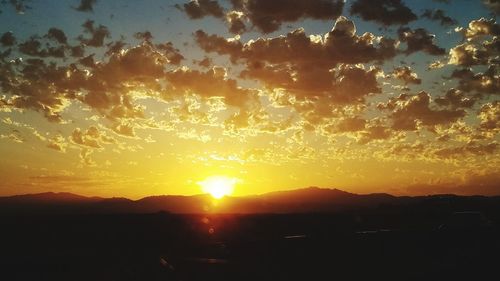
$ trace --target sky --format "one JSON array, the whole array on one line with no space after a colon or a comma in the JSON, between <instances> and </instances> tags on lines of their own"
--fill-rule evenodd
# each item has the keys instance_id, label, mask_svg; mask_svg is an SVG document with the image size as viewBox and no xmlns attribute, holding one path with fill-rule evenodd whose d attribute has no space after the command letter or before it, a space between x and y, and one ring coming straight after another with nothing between
<instances>
[{"instance_id":1,"label":"sky","mask_svg":"<svg viewBox=\"0 0 500 281\"><path fill-rule=\"evenodd\" d=\"M197 0L104 1L100 0L33 1L0 1L0 195L48 192L69 192L91 196L140 198L144 196L166 194L190 195L203 192L200 183L212 177L226 178L235 183L233 195L240 196L313 186L336 188L355 193L389 193L397 195L454 194L500 194L500 156L498 147L500 126L500 26L497 22L500 2L495 0L346 0Z\"/></svg>"}]
</instances>

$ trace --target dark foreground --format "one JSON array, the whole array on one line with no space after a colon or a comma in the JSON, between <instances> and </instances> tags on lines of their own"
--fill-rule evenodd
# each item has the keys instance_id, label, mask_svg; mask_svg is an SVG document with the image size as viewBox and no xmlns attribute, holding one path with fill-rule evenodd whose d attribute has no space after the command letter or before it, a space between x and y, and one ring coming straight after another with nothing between
<instances>
[{"instance_id":1,"label":"dark foreground","mask_svg":"<svg viewBox=\"0 0 500 281\"><path fill-rule=\"evenodd\" d=\"M458 213L454 210L382 210L378 209L330 214L276 215L175 215L165 213L122 215L15 215L1 216L1 229L0 280L206 280L500 280L500 235L497 213Z\"/></svg>"}]
</instances>

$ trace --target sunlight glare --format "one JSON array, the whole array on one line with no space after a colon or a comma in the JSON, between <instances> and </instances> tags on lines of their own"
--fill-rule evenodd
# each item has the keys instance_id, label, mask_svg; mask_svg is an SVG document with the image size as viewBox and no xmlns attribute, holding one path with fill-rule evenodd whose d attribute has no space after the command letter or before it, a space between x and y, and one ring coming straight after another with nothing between
<instances>
[{"instance_id":1,"label":"sunlight glare","mask_svg":"<svg viewBox=\"0 0 500 281\"><path fill-rule=\"evenodd\" d=\"M202 181L197 182L202 188L203 192L210 194L214 199L220 199L225 196L232 194L234 190L234 186L237 182L237 179L224 176L213 176L209 177Z\"/></svg>"}]
</instances>

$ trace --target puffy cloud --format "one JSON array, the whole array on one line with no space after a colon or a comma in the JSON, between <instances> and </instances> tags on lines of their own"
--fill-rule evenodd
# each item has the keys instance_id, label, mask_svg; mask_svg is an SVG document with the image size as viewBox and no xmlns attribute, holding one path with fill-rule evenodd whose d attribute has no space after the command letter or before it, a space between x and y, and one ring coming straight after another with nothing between
<instances>
[{"instance_id":1,"label":"puffy cloud","mask_svg":"<svg viewBox=\"0 0 500 281\"><path fill-rule=\"evenodd\" d=\"M444 11L440 9L433 10L427 9L426 9L422 15L420 17L427 18L434 21L438 21L441 25L446 26L456 25L458 22L454 19L446 15Z\"/></svg>"},{"instance_id":2,"label":"puffy cloud","mask_svg":"<svg viewBox=\"0 0 500 281\"><path fill-rule=\"evenodd\" d=\"M478 98L474 97L467 97L464 92L461 91L457 89L451 88L453 89L448 90L444 96L436 98L435 100L436 104L443 106L449 106L456 109L457 108L470 108L474 105Z\"/></svg>"},{"instance_id":3,"label":"puffy cloud","mask_svg":"<svg viewBox=\"0 0 500 281\"><path fill-rule=\"evenodd\" d=\"M500 40L498 36L500 35L500 25L497 24L494 19L488 20L483 18L471 21L467 29L459 29L458 31L463 33L464 37L467 41L452 48L449 53L449 64L464 66L483 65L498 65L500 53Z\"/></svg>"},{"instance_id":4,"label":"puffy cloud","mask_svg":"<svg viewBox=\"0 0 500 281\"><path fill-rule=\"evenodd\" d=\"M226 22L228 23L229 27L229 32L235 34L240 34L244 33L247 29L247 28L244 21L245 17L243 13L238 11L231 11L226 14Z\"/></svg>"},{"instance_id":5,"label":"puffy cloud","mask_svg":"<svg viewBox=\"0 0 500 281\"><path fill-rule=\"evenodd\" d=\"M344 17L340 17L336 22L331 32L324 36L316 35L307 36L302 28L288 33L286 36L265 39L261 38L244 44L237 40L228 40L215 35L209 35L199 29L195 34L195 38L199 46L207 52L212 52L229 55L233 62L240 60L247 61L248 71L265 71L269 74L276 73L280 70L291 68L296 71L301 67L309 67L308 71L328 71L341 63L351 64L381 61L392 58L396 55L396 44L394 40L384 38L376 39L372 33L366 33L361 36L356 36L354 23Z\"/></svg>"},{"instance_id":6,"label":"puffy cloud","mask_svg":"<svg viewBox=\"0 0 500 281\"><path fill-rule=\"evenodd\" d=\"M384 25L404 25L417 19L417 16L400 0L356 0L352 5L350 11L351 15L359 15L364 20L377 22Z\"/></svg>"},{"instance_id":7,"label":"puffy cloud","mask_svg":"<svg viewBox=\"0 0 500 281\"><path fill-rule=\"evenodd\" d=\"M471 40L481 36L500 36L500 25L496 23L495 19L488 20L484 18L481 18L477 20L472 20L469 24L467 28L464 32L465 39Z\"/></svg>"},{"instance_id":8,"label":"puffy cloud","mask_svg":"<svg viewBox=\"0 0 500 281\"><path fill-rule=\"evenodd\" d=\"M83 12L93 12L93 5L98 1L96 0L80 0L80 2L79 6L75 8L75 10Z\"/></svg>"},{"instance_id":9,"label":"puffy cloud","mask_svg":"<svg viewBox=\"0 0 500 281\"><path fill-rule=\"evenodd\" d=\"M366 33L361 36L356 35L356 29L353 22L344 17L338 17L332 31L323 36L319 35L306 35L303 29L298 29L280 37L266 39L262 38L245 43L232 39L227 39L214 35L208 35L200 30L195 33L195 38L199 46L207 52L215 52L219 54L227 54L233 62L243 62L245 67L240 73L241 78L258 81L271 93L281 93L275 101L285 106L291 106L307 120L307 124L312 125L321 123L327 118L334 116L335 108L353 105L363 105L367 97L382 92L377 80L382 71L374 67L366 68L357 64L383 61L396 55L396 42L390 39L378 38L370 33Z\"/></svg>"},{"instance_id":10,"label":"puffy cloud","mask_svg":"<svg viewBox=\"0 0 500 281\"><path fill-rule=\"evenodd\" d=\"M459 80L459 84L458 88L463 91L468 92L475 92L483 94L487 94L498 95L500 92L500 76L498 73L498 67L492 65L484 72L475 73L470 69L465 69L455 70L452 74L452 78L455 78Z\"/></svg>"},{"instance_id":11,"label":"puffy cloud","mask_svg":"<svg viewBox=\"0 0 500 281\"><path fill-rule=\"evenodd\" d=\"M427 30L420 28L413 30L407 27L403 27L398 29L399 39L407 44L407 48L404 52L408 55L418 51L422 51L431 55L445 55L445 49L438 46L434 43L435 36L427 32Z\"/></svg>"},{"instance_id":12,"label":"puffy cloud","mask_svg":"<svg viewBox=\"0 0 500 281\"><path fill-rule=\"evenodd\" d=\"M8 65L2 67L3 71L6 76L0 85L4 93L9 96L0 97L2 107L6 107L22 109L31 109L37 111L42 112L48 120L56 122L61 122L62 118L60 114L69 104L68 99L65 95L66 90L58 87L65 78L66 67L59 67L53 64L47 65L44 60L36 59L27 59L20 69L20 76Z\"/></svg>"},{"instance_id":13,"label":"puffy cloud","mask_svg":"<svg viewBox=\"0 0 500 281\"><path fill-rule=\"evenodd\" d=\"M484 104L481 108L478 116L480 120L480 129L485 131L500 132L500 101L495 101L490 103Z\"/></svg>"},{"instance_id":14,"label":"puffy cloud","mask_svg":"<svg viewBox=\"0 0 500 281\"><path fill-rule=\"evenodd\" d=\"M263 33L270 33L279 29L284 22L294 22L302 18L308 18L324 20L329 20L334 19L341 15L344 5L344 0L310 0L306 1L298 0L275 0L271 1L265 0L231 0L235 9L243 12L245 15L256 28Z\"/></svg>"},{"instance_id":15,"label":"puffy cloud","mask_svg":"<svg viewBox=\"0 0 500 281\"><path fill-rule=\"evenodd\" d=\"M399 79L405 82L405 84L421 84L421 79L419 79L417 74L413 72L412 71L410 67L406 66L401 66L403 67L396 67L392 73L392 77Z\"/></svg>"},{"instance_id":16,"label":"puffy cloud","mask_svg":"<svg viewBox=\"0 0 500 281\"><path fill-rule=\"evenodd\" d=\"M392 121L392 128L396 130L410 131L417 130L419 124L429 127L432 127L436 125L446 125L457 121L465 116L466 112L462 109L441 109L431 106L431 96L423 91L415 95L409 95L403 94L385 104L379 104L379 108L393 111L389 116Z\"/></svg>"},{"instance_id":17,"label":"puffy cloud","mask_svg":"<svg viewBox=\"0 0 500 281\"><path fill-rule=\"evenodd\" d=\"M217 18L221 18L225 15L223 9L216 0L191 0L190 2L186 3L181 6L177 4L176 7L181 10L185 12L191 19L198 19L202 18L206 16L212 16Z\"/></svg>"}]
</instances>

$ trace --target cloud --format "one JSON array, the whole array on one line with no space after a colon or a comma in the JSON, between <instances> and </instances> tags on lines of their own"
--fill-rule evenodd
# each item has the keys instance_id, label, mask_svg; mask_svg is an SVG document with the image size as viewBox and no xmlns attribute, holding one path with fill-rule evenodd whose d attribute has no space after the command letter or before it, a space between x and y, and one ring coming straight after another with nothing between
<instances>
[{"instance_id":1,"label":"cloud","mask_svg":"<svg viewBox=\"0 0 500 281\"><path fill-rule=\"evenodd\" d=\"M5 32L0 38L0 44L2 44L2 46L7 47L13 46L16 42L16 39L13 33L9 31L7 32Z\"/></svg>"},{"instance_id":2,"label":"cloud","mask_svg":"<svg viewBox=\"0 0 500 281\"><path fill-rule=\"evenodd\" d=\"M11 0L7 1L3 0L5 1L0 2L0 4L10 4L15 10L17 14L24 14L26 11L27 10L32 8L26 4L25 2L29 2L26 0ZM0 15L2 11L0 9Z\"/></svg>"},{"instance_id":3,"label":"cloud","mask_svg":"<svg viewBox=\"0 0 500 281\"><path fill-rule=\"evenodd\" d=\"M449 147L440 149L435 151L435 155L441 158L454 158L458 157L463 158L463 156L471 155L478 156L486 155L490 155L495 153L498 147L498 143L494 142L486 144L480 144L472 142L463 146L455 147Z\"/></svg>"},{"instance_id":4,"label":"cloud","mask_svg":"<svg viewBox=\"0 0 500 281\"><path fill-rule=\"evenodd\" d=\"M198 95L203 98L207 99L217 97L223 98L226 105L238 107L241 109L249 108L254 106L258 103L257 98L254 92L249 90L238 87L236 80L227 78L226 69L221 67L215 67L205 72L183 68L182 68L166 73L166 78L172 87L172 94L177 95L183 95L193 93Z\"/></svg>"},{"instance_id":5,"label":"cloud","mask_svg":"<svg viewBox=\"0 0 500 281\"><path fill-rule=\"evenodd\" d=\"M460 108L469 108L473 107L478 98L474 97L467 97L464 92L461 91L457 89L451 88L453 89L448 90L444 96L436 98L435 100L436 104L443 106L449 106L455 109Z\"/></svg>"},{"instance_id":6,"label":"cloud","mask_svg":"<svg viewBox=\"0 0 500 281\"><path fill-rule=\"evenodd\" d=\"M86 38L82 35L81 34L78 38L80 42L84 45L92 47L102 47L104 44L104 39L110 37L110 33L107 27L102 25L100 25L97 27L94 26L94 21L90 20L87 20L82 26L84 29L84 33L89 35L91 36Z\"/></svg>"},{"instance_id":7,"label":"cloud","mask_svg":"<svg viewBox=\"0 0 500 281\"><path fill-rule=\"evenodd\" d=\"M93 12L93 5L98 1L96 0L80 0L80 2L79 6L74 9L81 12Z\"/></svg>"},{"instance_id":8,"label":"cloud","mask_svg":"<svg viewBox=\"0 0 500 281\"><path fill-rule=\"evenodd\" d=\"M434 43L435 35L429 34L426 30L422 28L418 28L413 30L407 27L402 27L398 29L399 39L403 42L407 44L407 48L404 52L408 55L420 51L422 51L430 55L445 55L445 49L438 46Z\"/></svg>"},{"instance_id":9,"label":"cloud","mask_svg":"<svg viewBox=\"0 0 500 281\"><path fill-rule=\"evenodd\" d=\"M21 53L29 56L36 57L44 58L48 57L61 58L65 58L65 50L66 50L65 46L60 45L58 46L48 46L47 43L45 48L42 48L43 45L39 37L33 36L27 40L19 44L18 43L18 48Z\"/></svg>"},{"instance_id":10,"label":"cloud","mask_svg":"<svg viewBox=\"0 0 500 281\"><path fill-rule=\"evenodd\" d=\"M498 25L494 19L488 20L483 18L471 21L466 29L458 29L458 31L462 33L466 42L460 44L450 49L448 63L450 64L462 66L487 65L498 64L498 58L500 55L499 41L500 31L500 25Z\"/></svg>"},{"instance_id":11,"label":"cloud","mask_svg":"<svg viewBox=\"0 0 500 281\"><path fill-rule=\"evenodd\" d=\"M467 40L471 40L477 37L486 36L500 36L500 25L496 23L495 19L488 20L484 18L481 18L477 20L472 20L469 24L467 28L464 32L464 36Z\"/></svg>"},{"instance_id":12,"label":"cloud","mask_svg":"<svg viewBox=\"0 0 500 281\"><path fill-rule=\"evenodd\" d=\"M322 20L328 20L335 19L341 15L344 5L344 0L310 0L306 1L298 0L275 0L271 1L265 0L231 0L233 7L236 11L241 11L258 30L263 33L270 33L279 29L284 22L294 22L303 18L308 18Z\"/></svg>"},{"instance_id":13,"label":"cloud","mask_svg":"<svg viewBox=\"0 0 500 281\"><path fill-rule=\"evenodd\" d=\"M117 141L113 138L108 136L103 132L101 132L98 128L94 126L90 126L87 130L83 131L79 128L75 128L71 134L70 138L73 143L91 148L98 148L96 149L102 148L101 143L114 143Z\"/></svg>"},{"instance_id":14,"label":"cloud","mask_svg":"<svg viewBox=\"0 0 500 281\"><path fill-rule=\"evenodd\" d=\"M422 18L426 18L434 21L438 21L442 26L449 26L456 25L458 22L454 19L446 15L444 11L440 9L433 10L429 9L426 9L421 16Z\"/></svg>"},{"instance_id":15,"label":"cloud","mask_svg":"<svg viewBox=\"0 0 500 281\"><path fill-rule=\"evenodd\" d=\"M48 30L46 37L57 42L61 44L67 44L67 38L65 34L62 30L53 27Z\"/></svg>"},{"instance_id":16,"label":"cloud","mask_svg":"<svg viewBox=\"0 0 500 281\"><path fill-rule=\"evenodd\" d=\"M402 67L397 67L393 70L392 75L393 78L399 79L405 82L405 84L421 84L421 79L419 79L417 74L413 72L412 71L410 67L406 66L400 66Z\"/></svg>"},{"instance_id":17,"label":"cloud","mask_svg":"<svg viewBox=\"0 0 500 281\"><path fill-rule=\"evenodd\" d=\"M482 72L475 73L469 68L455 70L452 74L452 78L458 79L458 88L465 92L476 92L482 94L498 95L500 92L500 76L498 73L498 67L491 65L486 71Z\"/></svg>"},{"instance_id":18,"label":"cloud","mask_svg":"<svg viewBox=\"0 0 500 281\"><path fill-rule=\"evenodd\" d=\"M483 0L484 5L490 9L493 13L497 15L500 14L500 2L497 0Z\"/></svg>"},{"instance_id":19,"label":"cloud","mask_svg":"<svg viewBox=\"0 0 500 281\"><path fill-rule=\"evenodd\" d=\"M400 0L356 0L352 5L350 11L351 15L359 15L363 20L370 21L374 21L383 25L404 25L417 19L417 16Z\"/></svg>"},{"instance_id":20,"label":"cloud","mask_svg":"<svg viewBox=\"0 0 500 281\"><path fill-rule=\"evenodd\" d=\"M218 18L223 18L224 14L224 10L223 9L216 0L192 0L187 3L183 4L183 6L176 4L177 8L183 11L187 14L189 18L194 19L198 19L202 18L206 16L212 16Z\"/></svg>"},{"instance_id":21,"label":"cloud","mask_svg":"<svg viewBox=\"0 0 500 281\"><path fill-rule=\"evenodd\" d=\"M58 151L63 153L66 152L67 143L65 138L61 135L59 134L54 137L48 140L48 142L47 147Z\"/></svg>"},{"instance_id":22,"label":"cloud","mask_svg":"<svg viewBox=\"0 0 500 281\"><path fill-rule=\"evenodd\" d=\"M236 11L231 11L226 14L226 21L229 27L229 32L235 34L241 34L247 31L247 29L246 25L244 21L245 20L245 16L242 12Z\"/></svg>"},{"instance_id":23,"label":"cloud","mask_svg":"<svg viewBox=\"0 0 500 281\"><path fill-rule=\"evenodd\" d=\"M486 131L494 132L496 133L500 132L500 101L496 101L484 104L481 108L479 112L478 118L480 119L480 129Z\"/></svg>"},{"instance_id":24,"label":"cloud","mask_svg":"<svg viewBox=\"0 0 500 281\"><path fill-rule=\"evenodd\" d=\"M118 135L126 137L134 138L137 136L136 135L133 124L132 124L128 122L120 122L113 125L112 130Z\"/></svg>"},{"instance_id":25,"label":"cloud","mask_svg":"<svg viewBox=\"0 0 500 281\"><path fill-rule=\"evenodd\" d=\"M431 96L423 91L415 95L411 95L403 94L396 98L391 99L387 104L379 104L379 108L383 110L389 110L393 112L389 115L394 130L411 131L417 130L419 125L431 127L438 125L447 125L455 122L464 117L467 113L462 109L441 109L431 105Z\"/></svg>"}]
</instances>

